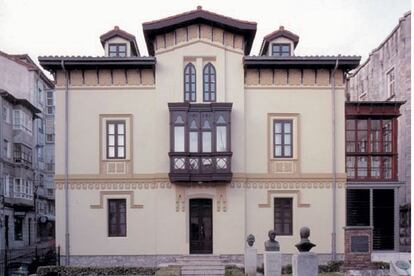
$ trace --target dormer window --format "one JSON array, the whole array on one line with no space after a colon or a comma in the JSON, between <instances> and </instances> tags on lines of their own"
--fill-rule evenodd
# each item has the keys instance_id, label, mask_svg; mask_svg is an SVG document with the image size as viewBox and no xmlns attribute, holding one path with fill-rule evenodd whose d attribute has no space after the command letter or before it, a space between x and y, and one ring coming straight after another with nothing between
<instances>
[{"instance_id":1,"label":"dormer window","mask_svg":"<svg viewBox=\"0 0 414 276\"><path fill-rule=\"evenodd\" d=\"M290 44L284 44L274 43L273 45L272 43L272 48L271 52L272 56L276 56L283 57L289 56L291 55Z\"/></svg>"},{"instance_id":2,"label":"dormer window","mask_svg":"<svg viewBox=\"0 0 414 276\"><path fill-rule=\"evenodd\" d=\"M109 52L108 52L110 57L126 57L127 55L127 45L124 43L112 43L114 44L109 44Z\"/></svg>"}]
</instances>

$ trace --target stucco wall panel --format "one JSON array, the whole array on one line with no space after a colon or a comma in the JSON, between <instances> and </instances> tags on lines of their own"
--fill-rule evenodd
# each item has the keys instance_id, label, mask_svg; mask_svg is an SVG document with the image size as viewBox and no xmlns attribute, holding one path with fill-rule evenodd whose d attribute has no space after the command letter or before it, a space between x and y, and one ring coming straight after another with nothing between
<instances>
[{"instance_id":1,"label":"stucco wall panel","mask_svg":"<svg viewBox=\"0 0 414 276\"><path fill-rule=\"evenodd\" d=\"M306 85L311 86L315 85L315 71L310 69L304 69L303 72L303 84Z\"/></svg>"},{"instance_id":2,"label":"stucco wall panel","mask_svg":"<svg viewBox=\"0 0 414 276\"><path fill-rule=\"evenodd\" d=\"M218 28L213 28L213 41L217 41L218 42L223 43L223 33L224 31L222 29Z\"/></svg>"},{"instance_id":3,"label":"stucco wall panel","mask_svg":"<svg viewBox=\"0 0 414 276\"><path fill-rule=\"evenodd\" d=\"M108 85L106 86L112 85L112 77L111 70L105 69L101 69L98 71L99 77L99 85Z\"/></svg>"},{"instance_id":4,"label":"stucco wall panel","mask_svg":"<svg viewBox=\"0 0 414 276\"><path fill-rule=\"evenodd\" d=\"M112 71L113 77L113 84L116 85L126 85L126 75L125 70L121 69L115 69Z\"/></svg>"},{"instance_id":5,"label":"stucco wall panel","mask_svg":"<svg viewBox=\"0 0 414 276\"><path fill-rule=\"evenodd\" d=\"M70 85L78 86L83 85L83 72L80 70L71 70L69 75L70 77Z\"/></svg>"},{"instance_id":6,"label":"stucco wall panel","mask_svg":"<svg viewBox=\"0 0 414 276\"><path fill-rule=\"evenodd\" d=\"M84 73L84 81L85 85L90 86L94 86L98 85L98 72L95 70L85 70Z\"/></svg>"},{"instance_id":7,"label":"stucco wall panel","mask_svg":"<svg viewBox=\"0 0 414 276\"><path fill-rule=\"evenodd\" d=\"M192 25L187 27L188 29L188 39L190 40L194 39L199 38L199 26L197 25Z\"/></svg>"},{"instance_id":8,"label":"stucco wall panel","mask_svg":"<svg viewBox=\"0 0 414 276\"><path fill-rule=\"evenodd\" d=\"M187 29L185 28L179 28L175 30L176 34L176 37L177 43L185 42L187 39Z\"/></svg>"},{"instance_id":9,"label":"stucco wall panel","mask_svg":"<svg viewBox=\"0 0 414 276\"><path fill-rule=\"evenodd\" d=\"M141 78L139 69L128 69L127 72L127 76L128 84L131 85L137 85L141 83Z\"/></svg>"},{"instance_id":10,"label":"stucco wall panel","mask_svg":"<svg viewBox=\"0 0 414 276\"><path fill-rule=\"evenodd\" d=\"M142 70L141 71L142 84L144 85L153 85L155 83L154 74L153 70L149 69L144 69Z\"/></svg>"},{"instance_id":11,"label":"stucco wall panel","mask_svg":"<svg viewBox=\"0 0 414 276\"><path fill-rule=\"evenodd\" d=\"M329 70L325 69L318 69L317 72L317 85L319 85L328 86L329 84L330 75L329 74Z\"/></svg>"},{"instance_id":12,"label":"stucco wall panel","mask_svg":"<svg viewBox=\"0 0 414 276\"><path fill-rule=\"evenodd\" d=\"M260 84L263 85L272 85L273 83L273 70L269 69L260 69Z\"/></svg>"},{"instance_id":13,"label":"stucco wall panel","mask_svg":"<svg viewBox=\"0 0 414 276\"><path fill-rule=\"evenodd\" d=\"M275 70L274 71L274 81L276 85L287 85L287 70L283 69L277 69Z\"/></svg>"},{"instance_id":14,"label":"stucco wall panel","mask_svg":"<svg viewBox=\"0 0 414 276\"><path fill-rule=\"evenodd\" d=\"M289 69L289 85L301 85L301 70L295 69Z\"/></svg>"},{"instance_id":15,"label":"stucco wall panel","mask_svg":"<svg viewBox=\"0 0 414 276\"><path fill-rule=\"evenodd\" d=\"M208 40L212 40L212 27L207 25L201 25L200 28L201 34L201 38L208 39Z\"/></svg>"},{"instance_id":16,"label":"stucco wall panel","mask_svg":"<svg viewBox=\"0 0 414 276\"><path fill-rule=\"evenodd\" d=\"M247 85L258 85L259 83L259 71L256 69L248 69L250 70L246 70L246 76L245 81Z\"/></svg>"}]
</instances>

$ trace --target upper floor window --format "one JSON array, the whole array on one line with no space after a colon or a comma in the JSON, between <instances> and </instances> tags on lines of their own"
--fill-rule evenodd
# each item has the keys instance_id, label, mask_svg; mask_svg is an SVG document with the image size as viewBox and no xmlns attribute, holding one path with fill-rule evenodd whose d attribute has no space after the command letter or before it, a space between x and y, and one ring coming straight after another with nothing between
<instances>
[{"instance_id":1,"label":"upper floor window","mask_svg":"<svg viewBox=\"0 0 414 276\"><path fill-rule=\"evenodd\" d=\"M19 163L28 164L28 165L32 164L32 149L23 144L17 143L15 144L14 145L14 152L13 154L14 158L14 162Z\"/></svg>"},{"instance_id":2,"label":"upper floor window","mask_svg":"<svg viewBox=\"0 0 414 276\"><path fill-rule=\"evenodd\" d=\"M396 96L395 95L395 71L393 67L392 69L387 72L387 83L388 97Z\"/></svg>"},{"instance_id":3,"label":"upper floor window","mask_svg":"<svg viewBox=\"0 0 414 276\"><path fill-rule=\"evenodd\" d=\"M109 44L109 56L112 57L126 57L127 55L127 45L124 43L112 43L114 44Z\"/></svg>"},{"instance_id":4,"label":"upper floor window","mask_svg":"<svg viewBox=\"0 0 414 276\"><path fill-rule=\"evenodd\" d=\"M189 102L195 102L196 100L196 71L195 66L191 63L190 63L185 66L184 71L184 101Z\"/></svg>"},{"instance_id":5,"label":"upper floor window","mask_svg":"<svg viewBox=\"0 0 414 276\"><path fill-rule=\"evenodd\" d=\"M273 45L272 43L271 54L273 56L277 56L282 57L289 56L291 55L291 51L290 49L291 45L289 44L280 44L274 43Z\"/></svg>"},{"instance_id":6,"label":"upper floor window","mask_svg":"<svg viewBox=\"0 0 414 276\"><path fill-rule=\"evenodd\" d=\"M273 151L273 158L289 158L293 156L293 130L292 132L293 126L293 120L274 120L273 123L274 124L273 128L274 132L273 139L274 146Z\"/></svg>"},{"instance_id":7,"label":"upper floor window","mask_svg":"<svg viewBox=\"0 0 414 276\"><path fill-rule=\"evenodd\" d=\"M13 113L13 129L19 129L26 130L30 135L32 132L32 120L31 116L30 116L21 110L14 110Z\"/></svg>"},{"instance_id":8,"label":"upper floor window","mask_svg":"<svg viewBox=\"0 0 414 276\"><path fill-rule=\"evenodd\" d=\"M108 159L125 159L125 121L107 121L106 126L106 150Z\"/></svg>"},{"instance_id":9,"label":"upper floor window","mask_svg":"<svg viewBox=\"0 0 414 276\"><path fill-rule=\"evenodd\" d=\"M8 107L4 106L3 105L2 113L3 111L2 115L3 113L3 118L6 123L10 123L10 111Z\"/></svg>"},{"instance_id":10,"label":"upper floor window","mask_svg":"<svg viewBox=\"0 0 414 276\"><path fill-rule=\"evenodd\" d=\"M204 102L212 102L216 101L216 72L215 68L211 63L207 63L204 67L203 72L203 98Z\"/></svg>"}]
</instances>

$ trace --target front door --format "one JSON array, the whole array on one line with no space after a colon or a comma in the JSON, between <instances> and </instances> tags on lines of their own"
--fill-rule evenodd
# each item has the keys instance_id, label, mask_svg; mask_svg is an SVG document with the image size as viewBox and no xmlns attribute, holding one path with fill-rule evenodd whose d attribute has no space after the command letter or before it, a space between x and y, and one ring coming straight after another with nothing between
<instances>
[{"instance_id":1,"label":"front door","mask_svg":"<svg viewBox=\"0 0 414 276\"><path fill-rule=\"evenodd\" d=\"M212 199L190 199L190 254L212 254L212 231L213 227L212 220Z\"/></svg>"}]
</instances>

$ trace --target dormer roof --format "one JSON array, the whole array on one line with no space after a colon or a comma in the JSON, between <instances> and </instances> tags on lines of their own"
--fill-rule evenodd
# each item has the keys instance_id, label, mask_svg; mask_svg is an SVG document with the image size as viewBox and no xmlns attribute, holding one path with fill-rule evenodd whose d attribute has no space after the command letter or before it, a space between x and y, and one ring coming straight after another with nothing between
<instances>
[{"instance_id":1,"label":"dormer roof","mask_svg":"<svg viewBox=\"0 0 414 276\"><path fill-rule=\"evenodd\" d=\"M280 26L279 29L265 36L263 39L259 55L266 55L268 49L269 43L277 38L282 37L284 37L292 41L295 49L299 41L299 36L287 30L285 30L284 26Z\"/></svg>"},{"instance_id":2,"label":"dormer roof","mask_svg":"<svg viewBox=\"0 0 414 276\"><path fill-rule=\"evenodd\" d=\"M157 20L143 23L143 29L149 55L154 55L154 49L153 42L156 36L156 35L169 32L175 29L195 24L200 24L202 23L214 26L243 36L245 40L245 44L244 51L247 56L250 52L256 32L257 23L255 22L239 20L218 14L205 10L199 5L196 10L192 10L187 12Z\"/></svg>"},{"instance_id":3,"label":"dormer roof","mask_svg":"<svg viewBox=\"0 0 414 276\"><path fill-rule=\"evenodd\" d=\"M139 48L138 47L135 36L125 31L120 29L118 26L114 26L114 29L111 30L100 36L100 40L103 47L105 47L105 42L114 37L120 37L129 41L130 43L131 48L131 52L133 56L140 56Z\"/></svg>"}]
</instances>

